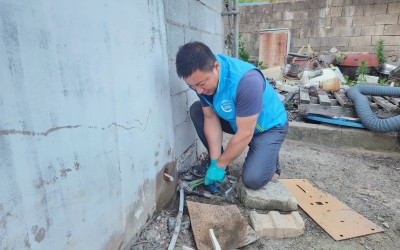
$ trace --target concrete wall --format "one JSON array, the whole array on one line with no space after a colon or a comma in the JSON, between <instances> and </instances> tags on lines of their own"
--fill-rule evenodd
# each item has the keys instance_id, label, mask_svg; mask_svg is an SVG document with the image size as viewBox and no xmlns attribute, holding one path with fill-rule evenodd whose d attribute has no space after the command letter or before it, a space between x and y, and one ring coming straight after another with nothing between
<instances>
[{"instance_id":1,"label":"concrete wall","mask_svg":"<svg viewBox=\"0 0 400 250\"><path fill-rule=\"evenodd\" d=\"M174 59L178 46L192 39L208 42L217 53L222 51L223 27L221 15L222 1L175 0L153 1L109 1L103 0L73 1L44 1L0 0L0 191L0 249L127 249L149 219L175 196L175 183L167 183L162 179L164 168L168 168L172 176L177 169L193 163L196 153L194 132L187 114L187 107L196 98L175 75Z\"/></svg>"},{"instance_id":2,"label":"concrete wall","mask_svg":"<svg viewBox=\"0 0 400 250\"><path fill-rule=\"evenodd\" d=\"M252 56L258 58L259 40L258 34L261 29L280 28L290 28L292 37L291 50L295 53L304 45L310 44L313 50L317 52L327 51L334 46L341 52L375 52L375 46L378 39L383 39L385 43L385 54L388 61L396 61L400 59L400 0L307 0L309 1L286 2L270 4L247 6L240 6L240 30L243 34L243 39L246 48Z\"/></svg>"},{"instance_id":3,"label":"concrete wall","mask_svg":"<svg viewBox=\"0 0 400 250\"><path fill-rule=\"evenodd\" d=\"M175 141L175 152L178 157L177 162L178 170L183 170L188 168L193 162L198 154L204 152L204 147L197 137L192 123L189 116L188 109L193 102L199 100L194 91L188 88L182 79L179 79L176 73L175 62L175 56L180 46L190 41L201 41L208 45L214 53L224 53L224 35L223 18L221 14L223 10L223 1L207 0L164 0L168 46L168 56L170 71L170 90L173 112L174 137Z\"/></svg>"}]
</instances>

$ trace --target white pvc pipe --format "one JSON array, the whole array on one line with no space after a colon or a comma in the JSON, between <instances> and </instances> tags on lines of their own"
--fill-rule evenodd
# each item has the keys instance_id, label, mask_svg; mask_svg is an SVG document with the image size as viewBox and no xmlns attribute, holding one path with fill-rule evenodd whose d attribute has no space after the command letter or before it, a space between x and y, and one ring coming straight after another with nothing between
<instances>
[{"instance_id":1,"label":"white pvc pipe","mask_svg":"<svg viewBox=\"0 0 400 250\"><path fill-rule=\"evenodd\" d=\"M169 245L168 250L173 250L175 246L177 238L178 238L181 224L181 219L183 214L184 200L184 192L183 188L179 188L180 196L179 211L176 220L176 225L174 231L173 236Z\"/></svg>"}]
</instances>

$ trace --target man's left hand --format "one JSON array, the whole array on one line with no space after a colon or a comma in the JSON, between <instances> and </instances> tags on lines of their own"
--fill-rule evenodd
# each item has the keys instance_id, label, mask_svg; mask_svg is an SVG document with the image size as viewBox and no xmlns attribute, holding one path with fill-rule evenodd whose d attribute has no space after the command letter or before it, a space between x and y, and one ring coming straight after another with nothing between
<instances>
[{"instance_id":1,"label":"man's left hand","mask_svg":"<svg viewBox=\"0 0 400 250\"><path fill-rule=\"evenodd\" d=\"M222 182L223 178L224 180L225 173L225 169L219 168L216 162L216 160L211 160L210 165L207 171L205 179L205 185L209 185L214 183L217 182Z\"/></svg>"}]
</instances>

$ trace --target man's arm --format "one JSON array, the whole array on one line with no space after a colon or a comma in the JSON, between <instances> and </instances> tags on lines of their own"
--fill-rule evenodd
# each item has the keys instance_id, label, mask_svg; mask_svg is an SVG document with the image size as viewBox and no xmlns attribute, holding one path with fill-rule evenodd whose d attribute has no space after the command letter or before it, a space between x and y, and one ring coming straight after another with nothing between
<instances>
[{"instance_id":1,"label":"man's arm","mask_svg":"<svg viewBox=\"0 0 400 250\"><path fill-rule=\"evenodd\" d=\"M244 150L250 142L253 136L256 123L257 122L258 114L246 117L236 117L237 132L231 139L228 144L226 149L222 155L218 158L217 163L218 167L224 168L238 157Z\"/></svg>"},{"instance_id":2,"label":"man's arm","mask_svg":"<svg viewBox=\"0 0 400 250\"><path fill-rule=\"evenodd\" d=\"M202 108L204 116L204 131L207 141L209 148L209 155L211 160L215 160L219 158L221 156L222 134L222 130L220 121L218 117L210 105Z\"/></svg>"}]
</instances>

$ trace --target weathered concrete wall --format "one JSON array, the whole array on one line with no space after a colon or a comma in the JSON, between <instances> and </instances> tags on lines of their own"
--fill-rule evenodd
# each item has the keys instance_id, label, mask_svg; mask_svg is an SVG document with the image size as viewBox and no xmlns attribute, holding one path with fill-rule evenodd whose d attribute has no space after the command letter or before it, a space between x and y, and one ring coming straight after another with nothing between
<instances>
[{"instance_id":1,"label":"weathered concrete wall","mask_svg":"<svg viewBox=\"0 0 400 250\"><path fill-rule=\"evenodd\" d=\"M166 28L163 1L109 1L103 0L73 1L42 1L0 0L0 191L0 249L125 249L136 235L158 208L170 200L174 194L173 185L162 181L162 169L167 166L173 169L176 151L170 94Z\"/></svg>"},{"instance_id":2,"label":"weathered concrete wall","mask_svg":"<svg viewBox=\"0 0 400 250\"><path fill-rule=\"evenodd\" d=\"M258 58L259 40L259 33L260 29L281 28L289 28L291 32L291 51L296 52L304 45L309 44L315 52L329 51L332 46L343 52L375 52L375 46L378 39L383 39L385 43L385 55L389 61L400 60L400 0L309 0L307 1L287 2L240 7L240 30L243 34L243 39L246 48L252 56Z\"/></svg>"},{"instance_id":3,"label":"weathered concrete wall","mask_svg":"<svg viewBox=\"0 0 400 250\"><path fill-rule=\"evenodd\" d=\"M170 80L171 97L173 112L173 117L175 148L176 155L178 156L177 165L178 170L184 170L194 163L193 162L198 154L204 152L204 148L201 143L197 138L194 128L189 116L188 109L193 102L199 100L194 91L188 88L182 79L179 79L176 73L175 60L176 54L180 46L190 41L200 41L205 43L212 49L214 53L223 53L224 31L222 14L223 1L207 0L164 0L165 8L166 23L168 46L168 56L170 71Z\"/></svg>"}]
</instances>

